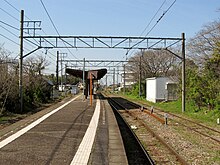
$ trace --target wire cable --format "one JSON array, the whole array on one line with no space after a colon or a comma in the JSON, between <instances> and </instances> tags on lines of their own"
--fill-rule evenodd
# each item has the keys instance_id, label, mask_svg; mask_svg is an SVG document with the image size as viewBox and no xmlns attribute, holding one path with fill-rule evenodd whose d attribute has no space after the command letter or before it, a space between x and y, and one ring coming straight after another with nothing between
<instances>
[{"instance_id":1,"label":"wire cable","mask_svg":"<svg viewBox=\"0 0 220 165\"><path fill-rule=\"evenodd\" d=\"M20 46L20 45L11 39L2 34L0 34L0 36L1 36L7 39L17 45Z\"/></svg>"},{"instance_id":2,"label":"wire cable","mask_svg":"<svg viewBox=\"0 0 220 165\"><path fill-rule=\"evenodd\" d=\"M162 8L164 5L166 1L166 0L163 1L163 2L156 12L147 25L143 31L140 35L140 37L141 37L150 25L156 16Z\"/></svg>"},{"instance_id":3,"label":"wire cable","mask_svg":"<svg viewBox=\"0 0 220 165\"><path fill-rule=\"evenodd\" d=\"M21 12L16 8L16 7L6 0L4 0L6 3L19 13ZM10 16L17 21L20 22L20 20L19 20L15 17L6 11L4 9L0 8L1 10ZM0 21L2 23L5 25L6 25L16 30L20 31L20 29L13 26L9 24L2 21ZM0 25L1 27L16 37L19 38L19 37L7 29ZM12 42L16 44L17 46L18 44L14 42L14 41L3 35L0 35ZM27 18L28 20L32 20L27 16L25 14L25 18ZM51 60L55 61L55 60L48 55L48 56ZM33 46L33 45L26 41L25 42L27 43L32 46ZM51 52L49 52L49 54L55 57ZM44 33L45 34L46 34L44 30L42 28L42 30ZM16 59L19 55L19 54L14 58ZM29 33L25 32L23 32L27 34ZM25 48L26 50L31 51L29 50ZM34 53L37 55L39 54ZM37 42L36 39L35 42Z\"/></svg>"},{"instance_id":4,"label":"wire cable","mask_svg":"<svg viewBox=\"0 0 220 165\"><path fill-rule=\"evenodd\" d=\"M47 9L42 0L40 0L41 3L49 19L55 30L58 35L59 37L60 35L60 34L52 19L50 16L50 15ZM62 41L65 46L71 55L76 59L78 59L69 49L66 45L67 44L63 41Z\"/></svg>"},{"instance_id":5,"label":"wire cable","mask_svg":"<svg viewBox=\"0 0 220 165\"><path fill-rule=\"evenodd\" d=\"M149 34L156 26L161 20L165 15L171 8L175 3L177 1L175 0L173 2L165 12L163 12L163 13L154 25L148 32L145 36L145 38L148 34L149 36Z\"/></svg>"},{"instance_id":6,"label":"wire cable","mask_svg":"<svg viewBox=\"0 0 220 165\"><path fill-rule=\"evenodd\" d=\"M5 10L0 7L0 11L1 10L8 15L14 19L18 21L20 21L18 19Z\"/></svg>"},{"instance_id":7,"label":"wire cable","mask_svg":"<svg viewBox=\"0 0 220 165\"><path fill-rule=\"evenodd\" d=\"M162 19L165 15L171 8L176 2L176 0L174 0L172 4L167 8L168 9L163 12L163 13L152 27L146 34L145 37L147 37L150 33L157 25ZM129 55L128 54L130 50L128 50L126 54L126 57L131 56L134 51ZM162 4L158 10L157 14L159 11L165 3L166 0L162 3ZM124 55L123 59L125 57Z\"/></svg>"},{"instance_id":8,"label":"wire cable","mask_svg":"<svg viewBox=\"0 0 220 165\"><path fill-rule=\"evenodd\" d=\"M6 3L19 13L20 13L20 12L16 7L6 0L4 0L5 2ZM31 19L26 16L24 17L28 19L31 20ZM18 19L18 21L19 21L19 20Z\"/></svg>"},{"instance_id":9,"label":"wire cable","mask_svg":"<svg viewBox=\"0 0 220 165\"><path fill-rule=\"evenodd\" d=\"M150 25L154 19L157 15L164 5L166 1L166 0L163 1L163 2L158 9L149 22L145 28L141 33L139 36L141 37ZM127 58L128 54L131 49L127 50L127 51L124 57L122 58L125 58L125 56L127 61ZM133 51L129 54L133 54L134 53L134 49Z\"/></svg>"},{"instance_id":10,"label":"wire cable","mask_svg":"<svg viewBox=\"0 0 220 165\"><path fill-rule=\"evenodd\" d=\"M40 0L41 3L47 15L55 30L58 35L60 36L60 35L57 28L56 27L52 19L49 14L49 13L46 8L42 0Z\"/></svg>"},{"instance_id":11,"label":"wire cable","mask_svg":"<svg viewBox=\"0 0 220 165\"><path fill-rule=\"evenodd\" d=\"M9 27L19 31L20 29L13 26L3 21L0 21L0 23L1 23Z\"/></svg>"}]
</instances>

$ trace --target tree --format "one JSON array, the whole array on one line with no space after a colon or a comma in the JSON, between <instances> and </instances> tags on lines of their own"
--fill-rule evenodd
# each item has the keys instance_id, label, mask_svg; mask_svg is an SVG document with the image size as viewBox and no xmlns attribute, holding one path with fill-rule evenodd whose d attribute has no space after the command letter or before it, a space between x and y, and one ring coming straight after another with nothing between
<instances>
[{"instance_id":1,"label":"tree","mask_svg":"<svg viewBox=\"0 0 220 165\"><path fill-rule=\"evenodd\" d=\"M188 43L187 45L188 49L189 49L188 54L191 58L195 60L195 62L199 65L204 65L204 64L212 55L214 51L214 49L219 51L219 46L218 46L220 39L220 21L215 21L203 27L203 29L198 32L195 37L191 38Z\"/></svg>"},{"instance_id":2,"label":"tree","mask_svg":"<svg viewBox=\"0 0 220 165\"><path fill-rule=\"evenodd\" d=\"M136 75L135 79L138 79L138 73L140 69L140 59L141 61L141 71L144 78L162 76L166 76L170 75L170 71L172 70L174 65L175 65L177 60L175 56L165 50L149 50L147 51L139 52L129 59L130 62L128 62L128 70L133 71L131 72L137 73L134 75ZM131 62L133 61L135 61L135 62Z\"/></svg>"},{"instance_id":3,"label":"tree","mask_svg":"<svg viewBox=\"0 0 220 165\"><path fill-rule=\"evenodd\" d=\"M10 57L11 53L8 50L4 49L3 45L1 45L0 48L0 91L0 114L4 113L6 111L16 112L17 111L17 107L19 107L18 86L18 76L17 64L15 63L13 63L13 61Z\"/></svg>"},{"instance_id":4,"label":"tree","mask_svg":"<svg viewBox=\"0 0 220 165\"><path fill-rule=\"evenodd\" d=\"M32 105L36 103L42 103L47 102L48 99L50 99L50 95L51 89L53 87L47 86L49 85L47 81L42 74L42 70L46 68L49 64L42 56L38 56L34 58L33 57L29 58L25 61L24 68L25 72L24 73L25 78L26 76L24 83L24 99L26 103L27 104Z\"/></svg>"},{"instance_id":5,"label":"tree","mask_svg":"<svg viewBox=\"0 0 220 165\"><path fill-rule=\"evenodd\" d=\"M25 73L33 76L38 75L42 76L40 75L42 75L42 70L44 70L49 64L48 60L47 62L46 59L41 56L36 56L35 58L33 57L28 58L25 62L24 69L27 72Z\"/></svg>"},{"instance_id":6,"label":"tree","mask_svg":"<svg viewBox=\"0 0 220 165\"><path fill-rule=\"evenodd\" d=\"M205 106L209 109L220 108L220 51L220 21L215 21L208 25L204 26L202 30L193 38L188 42L189 48L189 53L192 58L198 67L196 71L192 74L187 74L189 83L187 85L188 91L188 97L192 99L198 107ZM189 73L192 73L192 68Z\"/></svg>"}]
</instances>

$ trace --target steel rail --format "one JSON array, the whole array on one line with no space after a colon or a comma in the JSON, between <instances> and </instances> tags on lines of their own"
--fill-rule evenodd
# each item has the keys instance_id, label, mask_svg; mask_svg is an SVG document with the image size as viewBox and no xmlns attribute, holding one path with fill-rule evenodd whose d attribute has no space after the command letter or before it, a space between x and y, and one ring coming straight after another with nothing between
<instances>
[{"instance_id":1,"label":"steel rail","mask_svg":"<svg viewBox=\"0 0 220 165\"><path fill-rule=\"evenodd\" d=\"M199 123L196 122L191 120L169 112L166 112L163 110L159 108L153 108L156 110L163 112L163 113L167 113L168 115L176 117L176 118L179 118L183 120L193 123L193 124L200 126L200 127L203 127L203 128L213 131L213 132L220 133L220 131L214 129ZM157 115L162 115L156 112L150 112L150 107L149 106L148 107L145 107L141 105L132 102L130 104L132 104L132 103L136 105L138 105L143 108L143 112L144 112L155 118L162 123L165 122L164 120L159 117ZM199 134L209 138L219 143L220 143L220 140L200 131L196 130L196 128L192 128L189 126L186 125L187 125L179 122L177 122L183 126L195 132L200 134ZM175 119L172 119L170 118L170 120L172 120L175 121ZM155 114L157 114L156 116ZM155 113L155 114L152 113Z\"/></svg>"},{"instance_id":2,"label":"steel rail","mask_svg":"<svg viewBox=\"0 0 220 165\"><path fill-rule=\"evenodd\" d=\"M183 165L188 165L188 163L177 153L173 147L172 147L158 135L143 121L139 117L135 115L127 109L121 104L114 100L121 108L125 109L125 111L136 119L143 125L144 125L145 128L155 137L166 147L167 147L172 154L176 156L177 160Z\"/></svg>"},{"instance_id":3,"label":"steel rail","mask_svg":"<svg viewBox=\"0 0 220 165\"><path fill-rule=\"evenodd\" d=\"M141 143L137 136L130 127L129 125L123 118L117 110L117 107L116 109L115 104L119 106L122 106L119 104L109 97L108 96L108 100L110 100L109 104L113 107L115 114L116 112L119 117L120 115L121 120L125 123L127 127L132 134L132 135L138 143L146 157L148 161L149 162L145 162L152 165L153 165L155 164L153 160L152 160L150 156L145 149Z\"/></svg>"}]
</instances>

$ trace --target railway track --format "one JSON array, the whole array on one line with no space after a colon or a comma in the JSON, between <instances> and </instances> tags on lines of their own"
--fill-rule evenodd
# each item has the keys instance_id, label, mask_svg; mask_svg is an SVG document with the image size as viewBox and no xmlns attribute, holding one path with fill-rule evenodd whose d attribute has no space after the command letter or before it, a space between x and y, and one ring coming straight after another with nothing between
<instances>
[{"instance_id":1,"label":"railway track","mask_svg":"<svg viewBox=\"0 0 220 165\"><path fill-rule=\"evenodd\" d=\"M139 140L135 134L131 129L129 125L123 118L117 110L118 108L119 110L119 105L111 99L109 97L108 101L114 111L115 116L118 123L119 127L122 137L126 153L129 165L130 164L145 164L154 165L154 163L153 161L147 152L144 148Z\"/></svg>"},{"instance_id":2,"label":"railway track","mask_svg":"<svg viewBox=\"0 0 220 165\"><path fill-rule=\"evenodd\" d=\"M197 122L191 120L175 114L168 112L166 112L162 110L157 108L153 108L153 114L157 115L163 122L164 114L167 114L169 117L169 123L173 125L180 125L194 132L195 132L200 135L213 140L214 141L220 144L220 131L217 130L209 127ZM144 107L140 105L138 106L143 107L145 113L151 113L152 115L152 107L147 106ZM138 104L133 103L136 105Z\"/></svg>"},{"instance_id":3,"label":"railway track","mask_svg":"<svg viewBox=\"0 0 220 165\"><path fill-rule=\"evenodd\" d=\"M219 144L220 144L220 131L209 127L200 123L199 123L183 117L179 115L168 112L166 112L161 109L146 105L141 105L137 103L132 102L128 101L127 104L136 108L142 109L143 112L151 116L160 122L160 123L165 124L166 121L164 119L165 114L168 116L169 124L176 125L180 125L188 129L189 130L194 132L206 138L208 138ZM117 99L120 100L120 98ZM128 107L127 105L126 107Z\"/></svg>"},{"instance_id":4,"label":"railway track","mask_svg":"<svg viewBox=\"0 0 220 165\"><path fill-rule=\"evenodd\" d=\"M134 110L139 108L142 107L137 104L125 101L125 100L118 98L110 98L112 103L113 102L118 107L117 109L121 112L122 116L127 120L125 121L129 121L129 124L132 125L132 124L138 127L138 128L135 132L139 138L145 146L145 148L150 154L156 164L187 164L187 163L172 147L168 144L158 135L144 122L137 116L135 111L141 111L139 110ZM123 110L125 111L120 111Z\"/></svg>"}]
</instances>

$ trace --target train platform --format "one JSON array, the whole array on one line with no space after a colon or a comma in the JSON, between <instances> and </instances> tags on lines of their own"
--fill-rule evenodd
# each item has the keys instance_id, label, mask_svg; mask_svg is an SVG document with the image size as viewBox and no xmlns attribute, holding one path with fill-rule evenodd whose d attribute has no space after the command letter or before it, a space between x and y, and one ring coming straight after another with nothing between
<instances>
[{"instance_id":1,"label":"train platform","mask_svg":"<svg viewBox=\"0 0 220 165\"><path fill-rule=\"evenodd\" d=\"M9 165L42 165L62 165L83 165L90 164L94 165L107 164L114 165L123 164L128 164L122 140L118 126L112 110L106 99L94 99L91 107L89 99L82 100L82 95L78 95L73 98L58 103L7 127L0 131L0 164Z\"/></svg>"}]
</instances>

